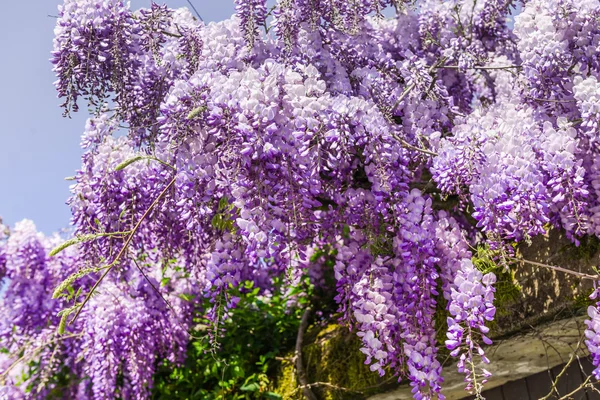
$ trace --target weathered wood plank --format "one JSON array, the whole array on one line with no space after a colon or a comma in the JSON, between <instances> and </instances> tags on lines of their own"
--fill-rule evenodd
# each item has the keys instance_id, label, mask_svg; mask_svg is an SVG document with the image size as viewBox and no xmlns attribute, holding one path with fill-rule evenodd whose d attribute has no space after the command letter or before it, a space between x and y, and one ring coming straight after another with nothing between
<instances>
[{"instance_id":1,"label":"weathered wood plank","mask_svg":"<svg viewBox=\"0 0 600 400\"><path fill-rule=\"evenodd\" d=\"M589 358L582 358L581 362L583 369L583 376L586 377L590 375L594 369L594 367ZM588 400L600 400L600 393L592 389L587 389L586 392ZM593 385L600 391L600 384L596 383ZM594 378L592 378L592 382L596 382Z\"/></svg>"},{"instance_id":2,"label":"weathered wood plank","mask_svg":"<svg viewBox=\"0 0 600 400\"><path fill-rule=\"evenodd\" d=\"M544 397L550 392L552 376L550 371L544 371L530 376L526 378L526 382L530 399L539 399Z\"/></svg>"},{"instance_id":3,"label":"weathered wood plank","mask_svg":"<svg viewBox=\"0 0 600 400\"><path fill-rule=\"evenodd\" d=\"M528 392L527 384L525 379L520 379L513 381L509 382L502 386L501 387L504 399L507 400L529 400L530 398ZM537 400L536 398L531 400Z\"/></svg>"},{"instance_id":4,"label":"weathered wood plank","mask_svg":"<svg viewBox=\"0 0 600 400\"><path fill-rule=\"evenodd\" d=\"M573 392L583 384L582 372L579 364L576 360L574 363L570 365L565 374L566 375L560 378L566 380L566 391L563 395ZM575 400L588 400L584 389L581 389L570 396Z\"/></svg>"}]
</instances>

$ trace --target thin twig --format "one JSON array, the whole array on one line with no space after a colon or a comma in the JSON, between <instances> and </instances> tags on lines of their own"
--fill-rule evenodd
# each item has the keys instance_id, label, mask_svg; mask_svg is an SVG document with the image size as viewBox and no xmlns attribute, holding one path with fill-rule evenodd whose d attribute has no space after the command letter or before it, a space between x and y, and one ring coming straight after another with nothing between
<instances>
[{"instance_id":1,"label":"thin twig","mask_svg":"<svg viewBox=\"0 0 600 400\"><path fill-rule=\"evenodd\" d=\"M578 387L571 392L559 398L559 400L568 400L573 399L573 395L577 392L579 391L586 386L589 382L592 376L590 374L583 383Z\"/></svg>"},{"instance_id":2,"label":"thin twig","mask_svg":"<svg viewBox=\"0 0 600 400\"><path fill-rule=\"evenodd\" d=\"M89 300L92 295L101 282L118 262L123 255L124 254L141 224L171 187L177 181L175 176L144 213L131 232L115 259L108 267L101 277L97 280L78 309L74 317L71 319L70 324L74 322L80 314L83 308Z\"/></svg>"},{"instance_id":3,"label":"thin twig","mask_svg":"<svg viewBox=\"0 0 600 400\"><path fill-rule=\"evenodd\" d=\"M394 105L391 109L392 111L396 109L400 103L416 86L416 81L415 81L410 85L408 86L396 101ZM445 59L441 59L429 68L428 73L431 75L433 71L439 67L444 61L445 63Z\"/></svg>"},{"instance_id":4,"label":"thin twig","mask_svg":"<svg viewBox=\"0 0 600 400\"><path fill-rule=\"evenodd\" d=\"M48 341L43 343L35 348L29 353L25 353L18 359L14 362L4 371L0 375L0 382L2 382L10 370L16 366L19 363L27 358L35 356L36 353L42 350L45 346L64 340L75 337L80 337L84 333L78 333L59 337L53 340Z\"/></svg>"},{"instance_id":5,"label":"thin twig","mask_svg":"<svg viewBox=\"0 0 600 400\"><path fill-rule=\"evenodd\" d=\"M156 293L165 303L175 316L177 315L174 309L170 303L156 287L150 280L143 270L139 265L135 259L134 258L134 263L139 271L152 288Z\"/></svg>"},{"instance_id":6,"label":"thin twig","mask_svg":"<svg viewBox=\"0 0 600 400\"><path fill-rule=\"evenodd\" d=\"M361 394L363 393L363 392L338 386L332 384L327 382L316 382L301 386L300 386L295 389L294 393L297 391L302 389L315 387L320 386L328 387L333 389Z\"/></svg>"},{"instance_id":7,"label":"thin twig","mask_svg":"<svg viewBox=\"0 0 600 400\"><path fill-rule=\"evenodd\" d=\"M200 14L197 10L193 4L190 0L187 0L188 3L196 14L200 20L204 22L204 21Z\"/></svg>"},{"instance_id":8,"label":"thin twig","mask_svg":"<svg viewBox=\"0 0 600 400\"><path fill-rule=\"evenodd\" d=\"M318 400L314 394L311 390L311 387L307 380L306 373L303 364L302 352L302 348L304 333L308 325L308 320L311 310L308 306L303 313L300 325L298 331L295 349L296 365L296 369L298 377L298 380L302 389L304 396L307 400Z\"/></svg>"},{"instance_id":9,"label":"thin twig","mask_svg":"<svg viewBox=\"0 0 600 400\"><path fill-rule=\"evenodd\" d=\"M528 98L537 101L545 102L562 103L575 103L576 101L575 99L571 100L567 100L551 99L545 99L528 96L526 97Z\"/></svg>"},{"instance_id":10,"label":"thin twig","mask_svg":"<svg viewBox=\"0 0 600 400\"><path fill-rule=\"evenodd\" d=\"M182 38L183 36L184 35L176 34L172 33L165 30L162 30L161 33L163 33L165 35L176 38ZM129 127L122 127L124 128L129 129ZM121 127L123 126L119 126Z\"/></svg>"},{"instance_id":11,"label":"thin twig","mask_svg":"<svg viewBox=\"0 0 600 400\"><path fill-rule=\"evenodd\" d=\"M467 69L482 70L492 70L513 69L518 69L523 67L520 65L495 66L476 66L463 68L459 66L453 65L445 65L443 66L439 66L435 68L440 69Z\"/></svg>"},{"instance_id":12,"label":"thin twig","mask_svg":"<svg viewBox=\"0 0 600 400\"><path fill-rule=\"evenodd\" d=\"M596 281L600 279L600 275L592 275L571 270L561 267L549 265L541 263L520 258L507 257L507 259L518 262L520 262L536 266L550 269L570 274L581 278L582 279L587 279Z\"/></svg>"},{"instance_id":13,"label":"thin twig","mask_svg":"<svg viewBox=\"0 0 600 400\"><path fill-rule=\"evenodd\" d=\"M392 137L398 141L404 147L423 153L432 156L438 156L438 154L429 150L420 148L416 146L412 145L394 133L392 133Z\"/></svg>"},{"instance_id":14,"label":"thin twig","mask_svg":"<svg viewBox=\"0 0 600 400\"><path fill-rule=\"evenodd\" d=\"M552 388L550 392L539 400L546 400L552 396L555 391L557 396L560 396L557 386L558 382L562 375L566 373L567 370L574 360L581 345L585 337L583 334L579 339L577 346L577 350L573 351L568 361L564 366L558 375L556 375L555 379L551 380Z\"/></svg>"},{"instance_id":15,"label":"thin twig","mask_svg":"<svg viewBox=\"0 0 600 400\"><path fill-rule=\"evenodd\" d=\"M400 103L416 86L416 82L413 82L412 84L407 87L397 100L393 107L392 106L392 110L396 109Z\"/></svg>"},{"instance_id":16,"label":"thin twig","mask_svg":"<svg viewBox=\"0 0 600 400\"><path fill-rule=\"evenodd\" d=\"M416 146L412 145L405 140L401 138L396 134L392 132L392 136L405 147L413 150L418 151L431 156L437 156L437 153L424 149L422 149ZM416 81L415 81L408 86L396 101L394 105L391 109L391 111L395 110L404 99L416 86ZM445 62L445 58L441 59L429 68L428 73L431 75L435 69ZM432 77L433 83L436 80Z\"/></svg>"}]
</instances>

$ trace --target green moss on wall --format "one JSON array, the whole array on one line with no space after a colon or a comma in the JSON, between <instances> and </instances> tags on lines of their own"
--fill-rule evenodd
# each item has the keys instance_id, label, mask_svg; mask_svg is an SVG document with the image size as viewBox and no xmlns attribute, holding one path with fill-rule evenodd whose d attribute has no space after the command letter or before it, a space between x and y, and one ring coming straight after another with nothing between
<instances>
[{"instance_id":1,"label":"green moss on wall","mask_svg":"<svg viewBox=\"0 0 600 400\"><path fill-rule=\"evenodd\" d=\"M364 364L365 356L360 352L361 342L354 332L333 323L323 327L311 327L306 334L303 355L308 382L325 382L330 386L320 385L311 388L320 400L361 399L397 386L397 378L388 373L383 377L369 370L369 366ZM536 325L536 321L525 318L518 319L524 324L516 326L511 315L532 300L526 291L527 287L523 285L523 273L521 265L501 265L495 261L497 254L483 246L474 250L473 263L483 274L492 272L497 276L495 299L497 318L490 325L492 337L500 337L516 333L528 328L530 324ZM287 361L282 361L272 390L281 395L284 399L299 400L303 399L302 392L298 387L292 352L289 352ZM577 259L588 260L595 256L600 248L600 241L594 238L584 239L579 246L573 246L555 241L547 245L549 250L556 246L553 254L567 252L571 260ZM444 346L446 335L447 302L440 293L437 299L436 323L440 359L444 359L448 354ZM570 297L560 297L560 306L562 310L585 310L590 303L588 290L579 289L579 293L570 291ZM526 278L535 279L542 285L547 283L537 274L548 270L530 269ZM551 309L545 308L540 304L540 312L535 317L555 315Z\"/></svg>"},{"instance_id":2,"label":"green moss on wall","mask_svg":"<svg viewBox=\"0 0 600 400\"><path fill-rule=\"evenodd\" d=\"M364 399L369 395L383 391L387 389L397 381L389 372L382 378L376 373L370 371L369 366L364 364L365 355L360 352L361 342L354 332L349 332L347 328L335 324L331 324L324 327L311 327L306 336L306 343L303 347L303 355L308 382L324 382L336 387L319 385L313 387L312 391L322 400L342 400ZM289 353L286 360L282 362L273 391L281 395L284 399L297 400L303 399L301 391L297 389L296 371L292 361L293 353Z\"/></svg>"},{"instance_id":3,"label":"green moss on wall","mask_svg":"<svg viewBox=\"0 0 600 400\"><path fill-rule=\"evenodd\" d=\"M479 246L472 257L473 265L484 274L490 273L494 273L496 276L494 303L496 307L496 317L493 322L488 323L492 336L499 330L498 321L511 314L511 305L519 301L522 294L520 285L515 278L515 269L508 266L499 265L495 260L495 253L486 246Z\"/></svg>"}]
</instances>

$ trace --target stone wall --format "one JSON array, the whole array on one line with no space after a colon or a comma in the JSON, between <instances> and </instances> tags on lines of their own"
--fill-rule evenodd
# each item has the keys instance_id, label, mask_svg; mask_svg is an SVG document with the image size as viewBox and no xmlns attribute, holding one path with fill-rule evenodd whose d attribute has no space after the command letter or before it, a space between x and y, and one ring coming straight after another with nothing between
<instances>
[{"instance_id":1,"label":"stone wall","mask_svg":"<svg viewBox=\"0 0 600 400\"><path fill-rule=\"evenodd\" d=\"M491 331L495 345L487 351L493 364L488 367L495 375L488 385L489 388L501 385L509 381L564 363L575 350L584 355L586 349L577 345L583 331L583 323L593 282L566 273L529 264L514 265L497 284L498 314ZM319 399L329 400L344 399L364 399L376 393L386 392L390 395L380 395L371 399L378 400L411 398L410 393L396 383L396 379L387 375L381 378L364 364L364 355L358 350L361 346L358 336L337 324L322 327L314 326L309 328L303 349L303 355L309 381L313 383L312 389ZM593 267L600 264L599 242L595 238L583 240L580 246L576 246L560 232L552 231L546 236L536 237L531 243L519 246L516 256L530 261L562 267L585 274L596 274ZM302 399L302 392L298 389L293 362L293 352L282 363L275 390L286 399ZM461 375L455 372L454 360L449 359L445 368L446 394L450 400L466 397ZM440 340L444 339L445 333L443 328L440 332ZM443 323L445 316L440 314L439 323ZM442 348L441 354L443 358L447 355Z\"/></svg>"}]
</instances>

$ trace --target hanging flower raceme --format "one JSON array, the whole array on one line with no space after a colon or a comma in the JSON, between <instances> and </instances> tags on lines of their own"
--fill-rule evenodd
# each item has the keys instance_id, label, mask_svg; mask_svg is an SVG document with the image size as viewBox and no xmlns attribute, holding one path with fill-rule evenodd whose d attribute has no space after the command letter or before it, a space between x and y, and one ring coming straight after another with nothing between
<instances>
[{"instance_id":1,"label":"hanging flower raceme","mask_svg":"<svg viewBox=\"0 0 600 400\"><path fill-rule=\"evenodd\" d=\"M596 303L596 306L588 306L588 315L590 319L585 321L587 328L585 331L585 336L586 338L585 343L589 351L592 358L592 363L595 367L593 374L596 379L600 381L600 313L598 308L600 304ZM598 299L599 291L596 286L590 297L590 298L594 300Z\"/></svg>"},{"instance_id":2,"label":"hanging flower raceme","mask_svg":"<svg viewBox=\"0 0 600 400\"><path fill-rule=\"evenodd\" d=\"M464 261L471 259L472 255L469 244L458 222L444 211L440 211L435 222L433 227L436 240L436 248L439 259L440 276L442 280L442 290L444 298L449 301L451 300L452 290L455 286L454 280Z\"/></svg>"},{"instance_id":3,"label":"hanging flower raceme","mask_svg":"<svg viewBox=\"0 0 600 400\"><path fill-rule=\"evenodd\" d=\"M390 364L391 360L396 355L396 349L393 340L392 333L396 320L396 311L392 293L393 285L393 277L388 268L383 263L381 259L377 259L371 266L364 271L360 280L353 285L352 292L354 299L352 306L354 310L353 315L359 325L357 334L361 339L364 346L359 350L367 356L365 363L369 363L371 371L377 371L382 377L384 373L384 367Z\"/></svg>"},{"instance_id":4,"label":"hanging flower raceme","mask_svg":"<svg viewBox=\"0 0 600 400\"><path fill-rule=\"evenodd\" d=\"M441 373L441 365L437 359L436 334L434 317L436 308L435 298L438 294L437 281L439 274L435 266L439 260L435 254L435 240L433 235L435 228L430 199L422 195L418 190L414 189L408 194L402 207L397 210L400 227L394 241L394 252L398 261L394 275L394 293L397 303L398 315L397 336L402 343L402 351L408 371L408 376L415 399L443 398L441 387L443 380Z\"/></svg>"},{"instance_id":5,"label":"hanging flower raceme","mask_svg":"<svg viewBox=\"0 0 600 400\"><path fill-rule=\"evenodd\" d=\"M481 344L491 345L492 341L486 336L490 329L486 326L487 322L493 320L496 310L493 304L495 290L493 286L496 280L495 275L491 272L484 275L474 267L470 260L463 260L456 276L449 306L448 329L446 346L454 357L459 357L458 370L466 375L465 380L467 384L466 390L481 393L482 386L492 374L488 370L476 365L476 357L480 357L482 363L489 363Z\"/></svg>"},{"instance_id":6,"label":"hanging flower raceme","mask_svg":"<svg viewBox=\"0 0 600 400\"><path fill-rule=\"evenodd\" d=\"M118 288L119 284L105 284L98 295L91 300L83 322L83 334L80 345L82 355L88 360L82 371L90 377L90 382L81 382L79 391L94 399L102 399L119 394L127 398L136 399L145 399L149 397L157 361L166 359L173 363L182 362L185 354L189 337L188 331L191 320L183 315L175 315L161 296L154 291L159 285L157 280L146 281L140 273L129 282L137 282L126 289ZM177 302L177 296L169 296L169 300ZM158 336L151 332L162 332Z\"/></svg>"},{"instance_id":7,"label":"hanging flower raceme","mask_svg":"<svg viewBox=\"0 0 600 400\"><path fill-rule=\"evenodd\" d=\"M258 34L258 29L265 24L265 20L267 12L266 4L266 0L236 0L236 8L237 14L240 19L241 27L249 47L252 48Z\"/></svg>"},{"instance_id":8,"label":"hanging flower raceme","mask_svg":"<svg viewBox=\"0 0 600 400\"><path fill-rule=\"evenodd\" d=\"M75 364L76 353L73 346L75 339L71 336L61 337L57 332L61 323L58 313L70 304L63 299L53 299L53 290L66 275L73 273L79 260L79 255L73 247L52 258L48 257L48 252L62 241L57 237L47 237L37 231L32 221L22 220L9 233L1 223L0 255L5 271L2 284L3 295L0 304L0 342L4 350L0 359L0 367L6 380L0 387L0 394L12 398L23 398L27 395L45 398L54 388L44 382L62 365L77 371ZM26 387L30 387L29 394L25 392ZM23 364L22 360L31 361Z\"/></svg>"},{"instance_id":9,"label":"hanging flower raceme","mask_svg":"<svg viewBox=\"0 0 600 400\"><path fill-rule=\"evenodd\" d=\"M77 101L80 96L87 98L100 107L110 91L117 90L133 90L132 82L128 80L128 71L137 68L139 47L138 38L138 27L129 8L120 0L106 0L98 2L93 0L77 1L67 0L59 9L60 14L55 31L54 49L52 60L58 79L56 86L60 97L66 97L64 105L67 111L78 109Z\"/></svg>"}]
</instances>

